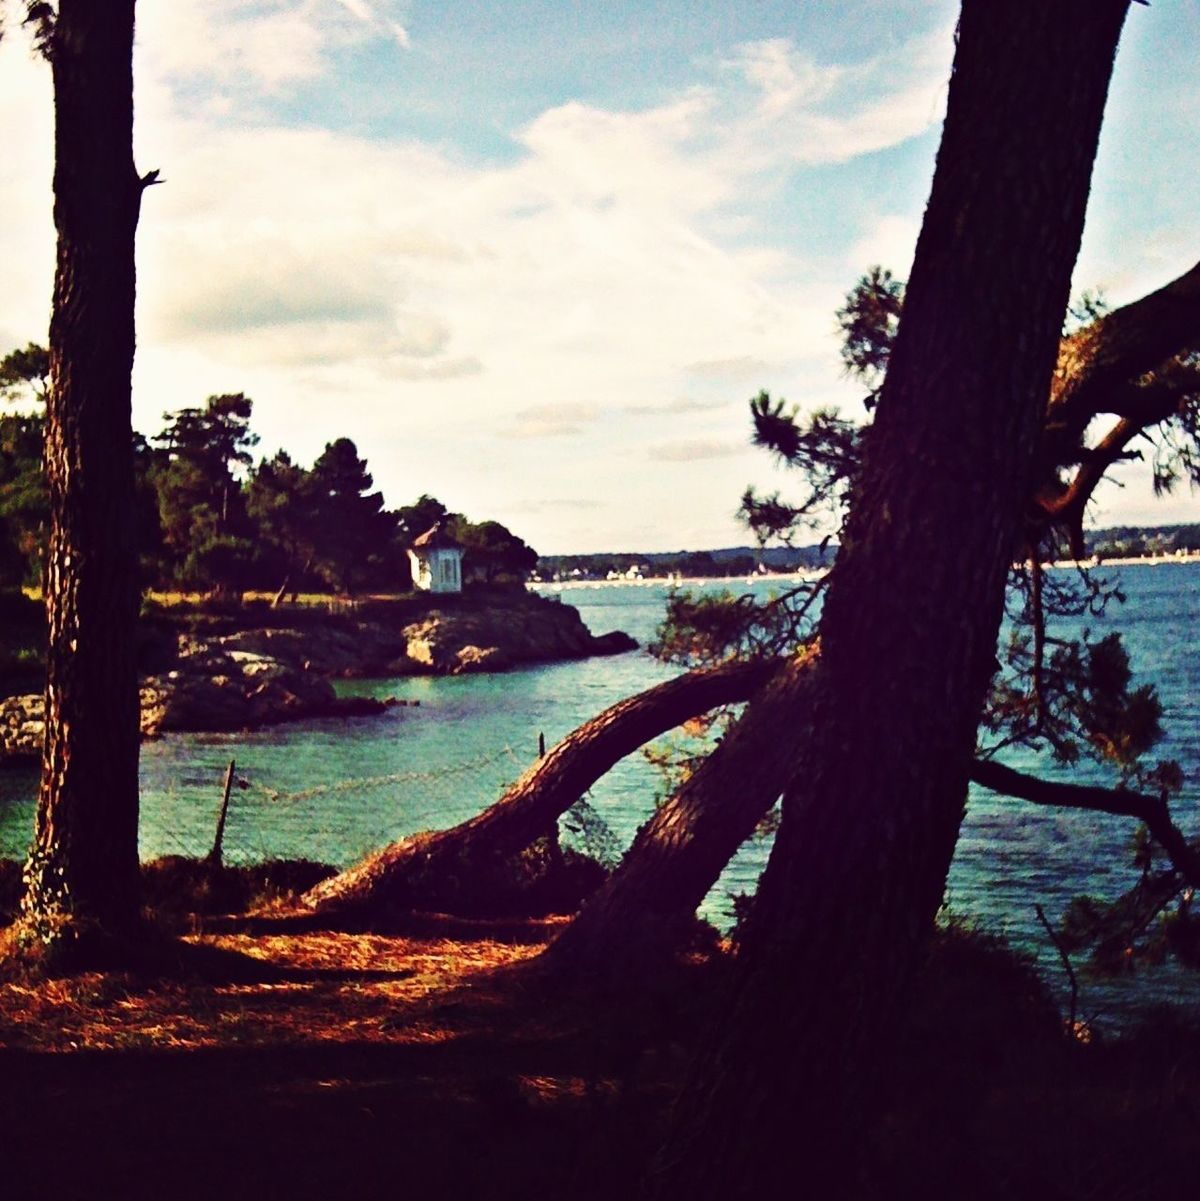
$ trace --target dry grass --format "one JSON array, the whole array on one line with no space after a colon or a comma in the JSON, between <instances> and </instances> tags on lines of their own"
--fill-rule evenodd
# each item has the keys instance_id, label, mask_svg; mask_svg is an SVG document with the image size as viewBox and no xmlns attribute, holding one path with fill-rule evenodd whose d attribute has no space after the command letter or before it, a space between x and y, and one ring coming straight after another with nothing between
<instances>
[{"instance_id":1,"label":"dry grass","mask_svg":"<svg viewBox=\"0 0 1200 1201\"><path fill-rule=\"evenodd\" d=\"M205 927L185 937L177 970L152 976L110 972L39 981L0 981L0 1173L11 1195L70 1197L374 1197L407 1190L447 1201L539 1197L589 1201L637 1193L698 1035L710 1029L713 965L694 963L681 981L619 1003L556 999L528 986L520 967L537 954L562 920L486 922L416 915L387 935L320 928L279 908L255 917L195 918ZM1200 1113L1191 1097L1200 1072L1200 1031L1175 1019L1124 1043L1087 1045L1064 1038L1036 978L998 942L953 929L941 938L919 992L917 1013L898 1037L905 1048L894 1093L869 1157L878 1197L1159 1199L1193 1186Z\"/></svg>"},{"instance_id":2,"label":"dry grass","mask_svg":"<svg viewBox=\"0 0 1200 1201\"><path fill-rule=\"evenodd\" d=\"M491 976L494 971L530 958L541 944L516 945L487 941L427 940L325 931L267 936L236 934L190 936L183 940L188 946L233 953L250 961L236 973L249 979L140 980L124 974L89 973L34 983L15 981L0 984L0 1046L45 1051L219 1047L234 1042L241 1046L293 1046L305 1043L415 1043L441 1041L486 1022L503 1003ZM255 964L265 968L260 978L254 979Z\"/></svg>"}]
</instances>

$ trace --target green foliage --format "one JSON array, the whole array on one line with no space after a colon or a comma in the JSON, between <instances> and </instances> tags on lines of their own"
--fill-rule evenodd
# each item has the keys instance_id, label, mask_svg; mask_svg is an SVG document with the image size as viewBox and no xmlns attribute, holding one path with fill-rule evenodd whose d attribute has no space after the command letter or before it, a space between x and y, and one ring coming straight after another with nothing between
<instances>
[{"instance_id":1,"label":"green foliage","mask_svg":"<svg viewBox=\"0 0 1200 1201\"><path fill-rule=\"evenodd\" d=\"M904 295L904 283L895 279L889 270L874 264L859 280L847 295L844 305L836 314L843 341L841 355L848 374L875 388L884 375L898 326Z\"/></svg>"},{"instance_id":2,"label":"green foliage","mask_svg":"<svg viewBox=\"0 0 1200 1201\"><path fill-rule=\"evenodd\" d=\"M40 579L41 559L49 517L48 498L42 466L42 451L44 419L40 416L9 415L0 416L0 585L35 584Z\"/></svg>"},{"instance_id":3,"label":"green foliage","mask_svg":"<svg viewBox=\"0 0 1200 1201\"><path fill-rule=\"evenodd\" d=\"M498 521L471 522L457 515L450 523L450 532L464 548L464 569L468 576L490 584L501 580L521 581L537 567L538 553Z\"/></svg>"},{"instance_id":4,"label":"green foliage","mask_svg":"<svg viewBox=\"0 0 1200 1201\"><path fill-rule=\"evenodd\" d=\"M354 443L345 437L326 445L310 474L312 537L316 568L325 580L347 594L352 593L375 557L389 546L396 527L396 515L384 511L382 493L371 491L373 480Z\"/></svg>"},{"instance_id":5,"label":"green foliage","mask_svg":"<svg viewBox=\"0 0 1200 1201\"><path fill-rule=\"evenodd\" d=\"M410 543L437 523L460 519L460 515L451 513L442 502L428 494L422 494L414 503L396 510L396 517L401 532L407 543Z\"/></svg>"},{"instance_id":6,"label":"green foliage","mask_svg":"<svg viewBox=\"0 0 1200 1201\"><path fill-rule=\"evenodd\" d=\"M187 408L165 414L166 429L154 440L161 449L151 477L157 494L163 545L173 576L179 583L220 593L239 592L248 586L254 550L253 531L238 476L251 460L250 450L259 440L248 428L253 404L243 393L208 397L204 408Z\"/></svg>"},{"instance_id":7,"label":"green foliage","mask_svg":"<svg viewBox=\"0 0 1200 1201\"><path fill-rule=\"evenodd\" d=\"M13 350L0 361L0 399L11 401L21 399L33 399L39 402L44 402L49 383L50 367L49 353L44 347L30 342L25 348Z\"/></svg>"},{"instance_id":8,"label":"green foliage","mask_svg":"<svg viewBox=\"0 0 1200 1201\"><path fill-rule=\"evenodd\" d=\"M1131 974L1146 966L1159 965L1171 956L1186 966L1200 969L1200 922L1194 912L1194 889L1185 885L1173 868L1161 862L1161 856L1146 830L1139 827L1131 849L1134 864L1142 868L1138 883L1114 900L1085 895L1074 899L1065 912L1060 925L1060 939L1070 952L1087 952L1089 969L1101 976Z\"/></svg>"}]
</instances>

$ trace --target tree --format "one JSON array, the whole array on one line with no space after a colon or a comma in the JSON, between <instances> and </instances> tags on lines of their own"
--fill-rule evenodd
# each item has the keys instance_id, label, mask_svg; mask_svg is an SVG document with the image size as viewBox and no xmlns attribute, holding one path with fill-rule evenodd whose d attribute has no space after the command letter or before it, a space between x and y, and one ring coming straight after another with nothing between
<instances>
[{"instance_id":1,"label":"tree","mask_svg":"<svg viewBox=\"0 0 1200 1201\"><path fill-rule=\"evenodd\" d=\"M50 373L50 356L46 348L30 342L24 349L14 349L0 361L0 397L9 400L19 399L25 394L40 403L45 402Z\"/></svg>"},{"instance_id":2,"label":"tree","mask_svg":"<svg viewBox=\"0 0 1200 1201\"><path fill-rule=\"evenodd\" d=\"M48 502L42 463L44 419L41 415L3 414L0 418L0 585L13 586L36 583L40 577L42 555L48 518Z\"/></svg>"},{"instance_id":3,"label":"tree","mask_svg":"<svg viewBox=\"0 0 1200 1201\"><path fill-rule=\"evenodd\" d=\"M277 605L291 588L295 591L311 570L316 556L314 517L314 484L311 472L293 462L287 453L281 450L272 458L262 460L249 479L246 492L247 512L268 547L272 548L278 560L279 581L273 604Z\"/></svg>"},{"instance_id":4,"label":"tree","mask_svg":"<svg viewBox=\"0 0 1200 1201\"><path fill-rule=\"evenodd\" d=\"M439 522L447 522L460 516L451 513L443 503L428 494L422 494L413 504L401 507L397 512L397 519L400 530L408 544Z\"/></svg>"},{"instance_id":5,"label":"tree","mask_svg":"<svg viewBox=\"0 0 1200 1201\"><path fill-rule=\"evenodd\" d=\"M504 578L521 581L536 568L538 553L499 522L490 520L479 523L470 522L460 518L451 525L451 533L464 549L464 569L471 576L480 578L488 584Z\"/></svg>"},{"instance_id":6,"label":"tree","mask_svg":"<svg viewBox=\"0 0 1200 1201\"><path fill-rule=\"evenodd\" d=\"M25 871L26 889L20 918L12 930L16 944L58 963L95 959L133 932L138 920L138 690L134 653L138 601L136 546L129 519L135 503L129 386L134 352L134 238L144 189L158 174L138 177L132 155L132 62L134 0L98 5L83 0L25 6L53 72L56 117L54 203L58 248L50 336L50 381L46 409L46 463L50 508L50 533L45 579L48 626L46 736L33 844Z\"/></svg>"},{"instance_id":7,"label":"tree","mask_svg":"<svg viewBox=\"0 0 1200 1201\"><path fill-rule=\"evenodd\" d=\"M209 396L203 408L190 407L163 415L168 424L156 439L162 458L154 476L164 541L177 581L221 593L242 590L254 552L252 530L237 473L249 465L257 436L249 430L252 401L241 393Z\"/></svg>"},{"instance_id":8,"label":"tree","mask_svg":"<svg viewBox=\"0 0 1200 1201\"><path fill-rule=\"evenodd\" d=\"M809 697L813 719L776 711L776 728L795 737L794 775L784 793L783 819L737 965L737 981L720 1033L695 1069L678 1108L659 1179L663 1196L766 1196L796 1164L815 1195L852 1190L854 1153L887 1052L886 1028L898 1008L941 897L960 822L979 716L992 672L1007 570L1033 480L1042 422L1125 0L1065 0L1052 6L965 0L937 167L901 321L820 622L821 649Z\"/></svg>"},{"instance_id":9,"label":"tree","mask_svg":"<svg viewBox=\"0 0 1200 1201\"><path fill-rule=\"evenodd\" d=\"M504 864L555 826L559 817L620 759L671 729L718 706L745 701L768 681L778 665L773 661L724 664L691 672L618 702L567 736L482 814L448 830L415 835L392 844L345 871L311 889L303 898L304 905L325 913L352 910L360 920L400 909L431 909L456 911L465 890L475 902L486 889L491 867Z\"/></svg>"},{"instance_id":10,"label":"tree","mask_svg":"<svg viewBox=\"0 0 1200 1201\"><path fill-rule=\"evenodd\" d=\"M389 549L395 525L395 516L384 511L382 494L372 490L373 480L354 443L349 438L340 438L326 446L311 471L313 539L316 550L316 567L330 584L349 595L364 576L372 559Z\"/></svg>"}]
</instances>

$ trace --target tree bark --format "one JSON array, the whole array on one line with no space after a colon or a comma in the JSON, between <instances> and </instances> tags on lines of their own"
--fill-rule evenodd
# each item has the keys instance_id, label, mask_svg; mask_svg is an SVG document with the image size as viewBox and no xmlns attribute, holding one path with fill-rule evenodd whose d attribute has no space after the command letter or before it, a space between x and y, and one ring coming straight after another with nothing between
<instances>
[{"instance_id":1,"label":"tree bark","mask_svg":"<svg viewBox=\"0 0 1200 1201\"><path fill-rule=\"evenodd\" d=\"M47 399L45 455L52 518L44 582L48 622L46 733L34 841L26 868L27 887L18 931L21 941L53 960L85 959L102 944L128 934L138 919L138 693L134 654L138 591L130 389L134 346L134 238L143 187L132 157L132 52L135 0L60 0L50 45L56 110L54 202L58 247L50 337L51 385Z\"/></svg>"},{"instance_id":2,"label":"tree bark","mask_svg":"<svg viewBox=\"0 0 1200 1201\"><path fill-rule=\"evenodd\" d=\"M643 978L676 951L693 922L696 909L734 853L780 797L795 765L794 740L779 729L778 715L783 711L803 721L817 653L812 649L793 658L748 706L746 712L697 771L640 831L618 869L540 958L540 968L561 985L622 988Z\"/></svg>"},{"instance_id":3,"label":"tree bark","mask_svg":"<svg viewBox=\"0 0 1200 1201\"><path fill-rule=\"evenodd\" d=\"M685 1087L654 1182L660 1196L702 1199L776 1196L786 1180L797 1195L853 1195L862 1135L887 1068L888 1036L941 899L963 811L977 724L994 660L1007 569L1033 478L1034 459L1078 245L1106 93L1127 0L964 0L941 147L901 323L820 625L821 646L806 725L786 710L777 714L779 737L799 737L796 775L784 795L783 819L741 950L733 992L718 1032Z\"/></svg>"},{"instance_id":4,"label":"tree bark","mask_svg":"<svg viewBox=\"0 0 1200 1201\"><path fill-rule=\"evenodd\" d=\"M393 844L305 894L303 904L321 912L373 913L400 908L452 908L463 881L484 873L481 869L516 855L552 829L559 816L620 759L687 720L719 706L746 701L779 669L776 660L751 660L690 672L615 704L573 732L536 763L501 799L480 815L449 830L416 835Z\"/></svg>"}]
</instances>

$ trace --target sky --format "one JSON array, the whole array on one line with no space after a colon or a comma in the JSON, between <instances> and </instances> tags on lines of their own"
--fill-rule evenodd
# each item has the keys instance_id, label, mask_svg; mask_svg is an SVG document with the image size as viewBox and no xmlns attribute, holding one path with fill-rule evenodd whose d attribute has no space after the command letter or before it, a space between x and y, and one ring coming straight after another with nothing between
<instances>
[{"instance_id":1,"label":"sky","mask_svg":"<svg viewBox=\"0 0 1200 1201\"><path fill-rule=\"evenodd\" d=\"M569 0L140 0L135 60L136 156L139 170L159 169L167 184L147 191L138 236L139 346L134 375L134 424L147 435L162 429L162 414L228 391L250 395L262 454L281 448L308 464L336 437L352 437L393 507L428 491L475 520L499 519L544 553L715 548L749 541L734 515L744 487L788 490L789 478L749 444L748 400L763 388L805 408L833 405L861 414L862 389L842 374L834 312L855 280L874 262L907 273L930 183L945 100L957 6L947 0L573 2ZM1175 277L1199 258L1197 132L1200 127L1200 0L1158 0L1131 8L1115 73L1075 285L1123 304ZM54 257L50 183L53 121L49 72L17 27L0 42L0 198L0 350L46 339ZM1098 496L1093 525L1200 521L1196 497L1153 498L1146 470L1130 467Z\"/></svg>"}]
</instances>

